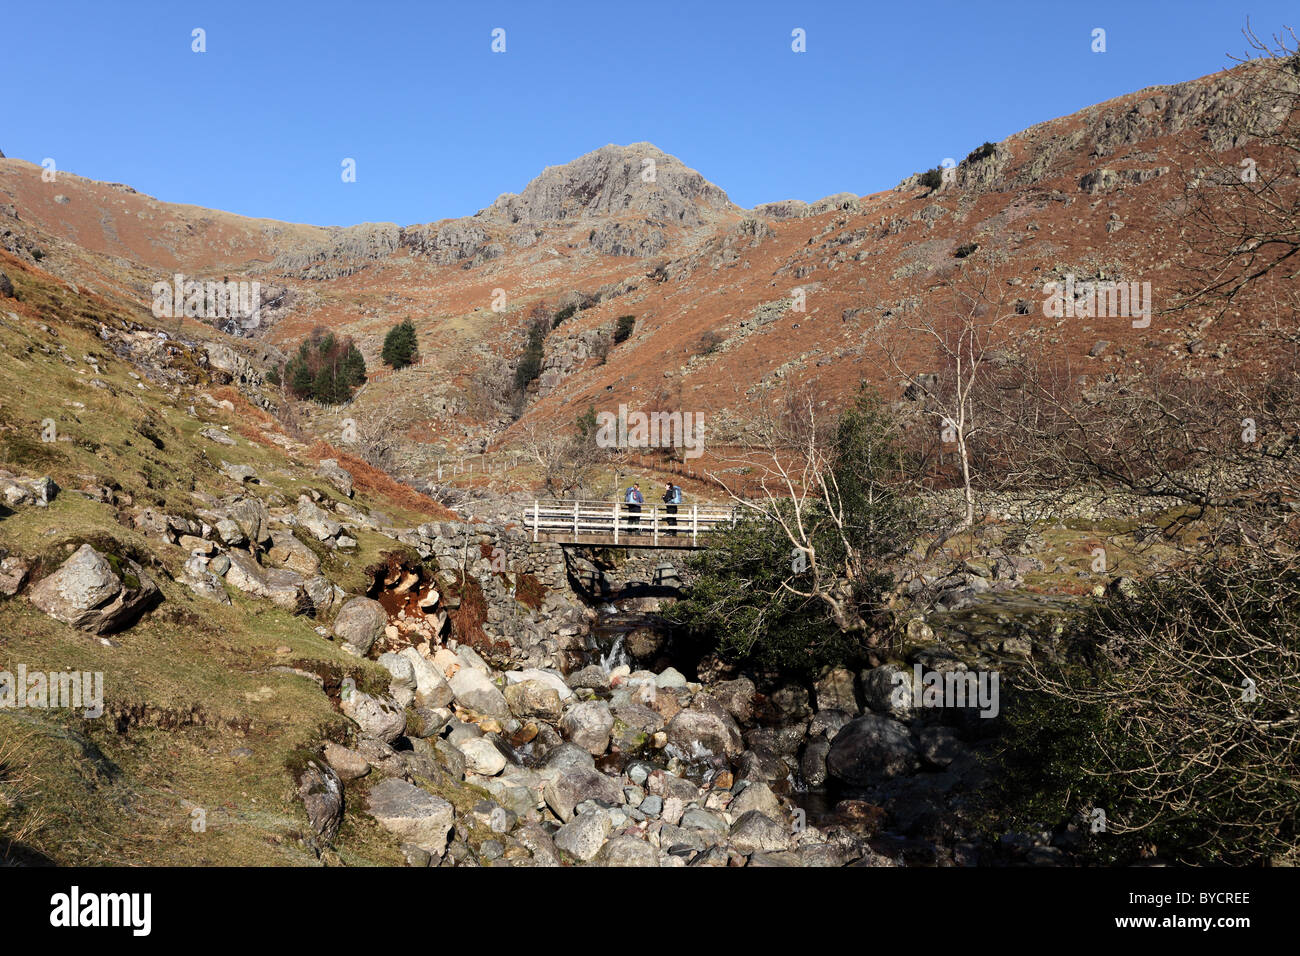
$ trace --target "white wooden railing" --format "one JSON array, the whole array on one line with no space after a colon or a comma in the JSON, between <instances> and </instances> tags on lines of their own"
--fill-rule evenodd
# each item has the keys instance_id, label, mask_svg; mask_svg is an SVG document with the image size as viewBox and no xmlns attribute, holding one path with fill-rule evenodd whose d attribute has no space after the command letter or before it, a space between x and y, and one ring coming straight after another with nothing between
<instances>
[{"instance_id":1,"label":"white wooden railing","mask_svg":"<svg viewBox=\"0 0 1300 956\"><path fill-rule=\"evenodd\" d=\"M704 504L678 504L676 514L669 513L667 504L644 505L639 513L629 511L629 505L621 501L537 500L524 513L524 523L532 532L534 542L544 534L548 540L561 540L584 543L583 539L612 536L614 545L623 542L641 544L649 543L661 547L686 546L684 539L689 536L691 547L698 547L700 538L720 526L733 526L738 512L730 505Z\"/></svg>"}]
</instances>

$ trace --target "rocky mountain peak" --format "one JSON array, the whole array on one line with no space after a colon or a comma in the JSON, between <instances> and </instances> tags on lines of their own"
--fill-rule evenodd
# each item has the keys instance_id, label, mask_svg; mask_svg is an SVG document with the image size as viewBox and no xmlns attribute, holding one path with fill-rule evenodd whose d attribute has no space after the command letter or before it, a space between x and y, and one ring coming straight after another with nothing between
<instances>
[{"instance_id":1,"label":"rocky mountain peak","mask_svg":"<svg viewBox=\"0 0 1300 956\"><path fill-rule=\"evenodd\" d=\"M548 167L518 194L504 194L478 216L503 223L551 222L606 217L629 213L664 223L695 227L711 220L716 213L740 213L723 190L676 158L645 142L623 146L609 144L563 165Z\"/></svg>"}]
</instances>

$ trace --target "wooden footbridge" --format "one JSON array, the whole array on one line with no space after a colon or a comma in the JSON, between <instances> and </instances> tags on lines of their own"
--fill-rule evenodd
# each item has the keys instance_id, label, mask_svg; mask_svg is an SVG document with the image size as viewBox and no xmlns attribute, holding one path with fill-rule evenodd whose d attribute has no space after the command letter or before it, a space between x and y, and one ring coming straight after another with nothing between
<instances>
[{"instance_id":1,"label":"wooden footbridge","mask_svg":"<svg viewBox=\"0 0 1300 956\"><path fill-rule=\"evenodd\" d=\"M706 547L708 536L717 528L734 526L739 510L731 505L703 504L678 505L676 514L669 513L667 505L645 505L639 512L629 511L630 506L620 501L539 500L524 512L524 524L532 533L533 541L565 544L638 548L693 549Z\"/></svg>"}]
</instances>

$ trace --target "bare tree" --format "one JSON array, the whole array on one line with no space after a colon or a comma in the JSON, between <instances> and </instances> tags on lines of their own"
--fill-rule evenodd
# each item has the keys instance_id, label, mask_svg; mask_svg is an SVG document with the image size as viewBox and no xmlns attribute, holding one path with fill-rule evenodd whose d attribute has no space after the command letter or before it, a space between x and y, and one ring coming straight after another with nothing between
<instances>
[{"instance_id":1,"label":"bare tree","mask_svg":"<svg viewBox=\"0 0 1300 956\"><path fill-rule=\"evenodd\" d=\"M723 489L740 510L777 529L791 547L791 572L780 585L784 592L823 603L835 625L844 633L868 630L859 598L861 588L897 553L891 546L872 546L904 538L902 514L887 506L895 494L876 479L896 463L882 460L893 451L892 436L883 431L871 432L853 448L854 462L846 463L836 442L839 416L828 410L810 386L791 386L776 396L757 404L745 427L748 448L718 459L717 467L707 475ZM735 479L735 466L740 465L747 478L743 493ZM843 480L854 483L852 491L842 486Z\"/></svg>"},{"instance_id":2,"label":"bare tree","mask_svg":"<svg viewBox=\"0 0 1300 956\"><path fill-rule=\"evenodd\" d=\"M977 419L977 396L992 364L1003 356L996 348L1004 325L1015 312L1005 299L997 269L991 263L964 263L949 285L950 303L947 311L882 332L882 347L892 367L905 379L909 392L920 395L927 412L936 418L943 441L955 445L965 514L950 534L973 526L976 508L971 445L983 426ZM938 367L932 372L923 372L907 354L919 347L918 342L929 345Z\"/></svg>"}]
</instances>

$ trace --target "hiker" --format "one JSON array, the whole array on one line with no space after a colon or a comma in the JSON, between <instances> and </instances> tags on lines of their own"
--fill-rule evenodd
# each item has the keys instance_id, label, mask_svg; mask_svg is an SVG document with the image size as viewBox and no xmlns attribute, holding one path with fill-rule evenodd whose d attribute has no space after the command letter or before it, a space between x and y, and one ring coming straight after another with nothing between
<instances>
[{"instance_id":1,"label":"hiker","mask_svg":"<svg viewBox=\"0 0 1300 956\"><path fill-rule=\"evenodd\" d=\"M676 528L678 507L682 502L682 493L680 488L669 481L662 500L666 505L667 518L666 523L669 529L666 533L673 536L677 535Z\"/></svg>"},{"instance_id":2,"label":"hiker","mask_svg":"<svg viewBox=\"0 0 1300 956\"><path fill-rule=\"evenodd\" d=\"M628 523L629 527L639 527L639 517L644 499L638 483L635 483L626 490L625 501L629 514Z\"/></svg>"}]
</instances>

